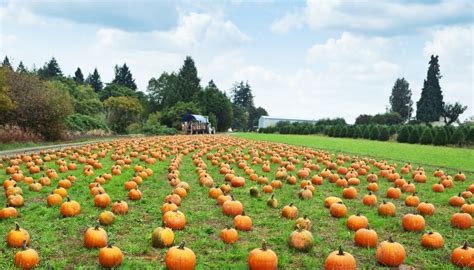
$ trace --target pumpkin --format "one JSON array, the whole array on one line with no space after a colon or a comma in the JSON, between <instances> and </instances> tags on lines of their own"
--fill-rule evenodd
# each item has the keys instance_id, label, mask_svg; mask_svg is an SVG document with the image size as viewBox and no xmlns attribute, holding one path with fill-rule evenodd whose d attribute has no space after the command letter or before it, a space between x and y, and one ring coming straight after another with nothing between
<instances>
[{"instance_id":1,"label":"pumpkin","mask_svg":"<svg viewBox=\"0 0 474 270\"><path fill-rule=\"evenodd\" d=\"M181 197L179 195L172 193L168 195L165 198L165 202L169 202L170 201L178 206L180 206L180 205L182 201Z\"/></svg>"},{"instance_id":2,"label":"pumpkin","mask_svg":"<svg viewBox=\"0 0 474 270\"><path fill-rule=\"evenodd\" d=\"M325 261L325 269L328 270L340 269L349 270L355 270L356 268L356 261L354 257L349 253L343 251L342 246L340 246L338 250L331 252L327 257Z\"/></svg>"},{"instance_id":3,"label":"pumpkin","mask_svg":"<svg viewBox=\"0 0 474 270\"><path fill-rule=\"evenodd\" d=\"M19 207L23 206L24 202L23 196L19 194L14 194L7 197L7 202L10 206L15 207Z\"/></svg>"},{"instance_id":4,"label":"pumpkin","mask_svg":"<svg viewBox=\"0 0 474 270\"><path fill-rule=\"evenodd\" d=\"M432 231L429 232L424 234L421 239L421 245L424 247L434 249L442 248L444 245L444 240L441 234L440 234L436 232L430 232Z\"/></svg>"},{"instance_id":5,"label":"pumpkin","mask_svg":"<svg viewBox=\"0 0 474 270\"><path fill-rule=\"evenodd\" d=\"M375 206L377 203L377 199L376 195L372 194L372 192L368 192L370 193L365 195L364 196L362 201L364 205L371 206Z\"/></svg>"},{"instance_id":6,"label":"pumpkin","mask_svg":"<svg viewBox=\"0 0 474 270\"><path fill-rule=\"evenodd\" d=\"M261 196L260 193L260 192L257 187L253 187L251 188L250 188L249 192L251 197L259 198Z\"/></svg>"},{"instance_id":7,"label":"pumpkin","mask_svg":"<svg viewBox=\"0 0 474 270\"><path fill-rule=\"evenodd\" d=\"M331 196L326 198L325 198L324 202L324 206L327 208L330 208L331 205L335 203L342 202L342 200L340 198Z\"/></svg>"},{"instance_id":8,"label":"pumpkin","mask_svg":"<svg viewBox=\"0 0 474 270\"><path fill-rule=\"evenodd\" d=\"M467 203L463 205L462 204L461 210L462 212L467 213L473 215L474 215L474 204L472 204L469 202Z\"/></svg>"},{"instance_id":9,"label":"pumpkin","mask_svg":"<svg viewBox=\"0 0 474 270\"><path fill-rule=\"evenodd\" d=\"M234 217L242 213L243 211L243 206L241 202L236 200L235 199L233 195L231 195L231 199L224 202L222 206L222 211L224 215L230 216L234 216Z\"/></svg>"},{"instance_id":10,"label":"pumpkin","mask_svg":"<svg viewBox=\"0 0 474 270\"><path fill-rule=\"evenodd\" d=\"M16 217L18 216L18 212L14 207L10 207L7 203L7 206L1 209L0 210L0 219L4 219Z\"/></svg>"},{"instance_id":11,"label":"pumpkin","mask_svg":"<svg viewBox=\"0 0 474 270\"><path fill-rule=\"evenodd\" d=\"M355 199L357 196L357 189L353 187L346 187L348 188L344 188L343 193L343 197L347 199Z\"/></svg>"},{"instance_id":12,"label":"pumpkin","mask_svg":"<svg viewBox=\"0 0 474 270\"><path fill-rule=\"evenodd\" d=\"M30 238L29 233L25 230L21 228L17 222L15 222L15 229L11 230L7 235L7 245L10 247L22 247L23 243L23 241L26 241L26 245L30 243Z\"/></svg>"},{"instance_id":13,"label":"pumpkin","mask_svg":"<svg viewBox=\"0 0 474 270\"><path fill-rule=\"evenodd\" d=\"M387 196L389 198L394 199L398 199L401 195L401 190L398 188L394 187L390 187L387 191L386 197Z\"/></svg>"},{"instance_id":14,"label":"pumpkin","mask_svg":"<svg viewBox=\"0 0 474 270\"><path fill-rule=\"evenodd\" d=\"M223 191L218 187L214 187L210 189L208 193L209 198L218 199L216 198L223 194Z\"/></svg>"},{"instance_id":15,"label":"pumpkin","mask_svg":"<svg viewBox=\"0 0 474 270\"><path fill-rule=\"evenodd\" d=\"M128 205L125 201L121 201L119 200L113 204L112 207L112 212L115 214L122 215L127 213L128 211Z\"/></svg>"},{"instance_id":16,"label":"pumpkin","mask_svg":"<svg viewBox=\"0 0 474 270\"><path fill-rule=\"evenodd\" d=\"M420 231L424 230L425 225L425 221L423 217L424 216L413 214L407 214L403 216L402 221L402 225L405 231Z\"/></svg>"},{"instance_id":17,"label":"pumpkin","mask_svg":"<svg viewBox=\"0 0 474 270\"><path fill-rule=\"evenodd\" d=\"M166 227L168 227L175 230L180 230L184 229L186 223L186 219L184 214L178 210L173 210L175 211L169 211L163 214L163 222L165 223Z\"/></svg>"},{"instance_id":18,"label":"pumpkin","mask_svg":"<svg viewBox=\"0 0 474 270\"><path fill-rule=\"evenodd\" d=\"M346 216L347 212L347 207L341 202L336 203L332 204L330 208L330 212L331 216L338 218L340 218Z\"/></svg>"},{"instance_id":19,"label":"pumpkin","mask_svg":"<svg viewBox=\"0 0 474 270\"><path fill-rule=\"evenodd\" d=\"M70 200L69 196L68 198L67 196L67 201L61 204L60 211L61 214L65 217L72 217L80 214L81 208L79 203L73 200Z\"/></svg>"},{"instance_id":20,"label":"pumpkin","mask_svg":"<svg viewBox=\"0 0 474 270\"><path fill-rule=\"evenodd\" d=\"M298 209L292 204L294 203L290 203L290 204L284 207L283 207L281 216L288 219L294 219L297 217L298 213Z\"/></svg>"},{"instance_id":21,"label":"pumpkin","mask_svg":"<svg viewBox=\"0 0 474 270\"><path fill-rule=\"evenodd\" d=\"M452 206L460 207L461 206L465 203L465 199L462 197L460 193L459 194L458 196L454 196L449 199L449 204Z\"/></svg>"},{"instance_id":22,"label":"pumpkin","mask_svg":"<svg viewBox=\"0 0 474 270\"><path fill-rule=\"evenodd\" d=\"M118 266L122 263L124 256L124 255L121 250L117 247L109 243L108 245L104 247L99 249L99 262L102 267L107 268L112 268Z\"/></svg>"},{"instance_id":23,"label":"pumpkin","mask_svg":"<svg viewBox=\"0 0 474 270\"><path fill-rule=\"evenodd\" d=\"M107 235L106 231L98 226L94 226L96 227L91 227L86 230L84 234L83 241L84 239L84 246L87 248L102 248L106 246L107 244Z\"/></svg>"},{"instance_id":24,"label":"pumpkin","mask_svg":"<svg viewBox=\"0 0 474 270\"><path fill-rule=\"evenodd\" d=\"M378 237L377 233L373 230L369 228L368 229L368 225L367 228L362 228L356 231L354 238L355 244L356 246L367 247L365 248L374 247L377 245Z\"/></svg>"},{"instance_id":25,"label":"pumpkin","mask_svg":"<svg viewBox=\"0 0 474 270\"><path fill-rule=\"evenodd\" d=\"M138 185L135 181L131 180L126 182L125 181L124 188L129 191L137 187Z\"/></svg>"},{"instance_id":26,"label":"pumpkin","mask_svg":"<svg viewBox=\"0 0 474 270\"><path fill-rule=\"evenodd\" d=\"M142 192L136 188L131 190L128 193L128 197L132 200L140 200L142 197Z\"/></svg>"},{"instance_id":27,"label":"pumpkin","mask_svg":"<svg viewBox=\"0 0 474 270\"><path fill-rule=\"evenodd\" d=\"M300 251L308 252L312 248L313 244L313 237L311 233L307 230L300 227L297 228L297 229L290 234L289 240L288 242L290 247L294 248Z\"/></svg>"},{"instance_id":28,"label":"pumpkin","mask_svg":"<svg viewBox=\"0 0 474 270\"><path fill-rule=\"evenodd\" d=\"M452 215L451 220L451 224L455 227L461 229L470 229L472 225L472 217L470 214L466 213L456 213Z\"/></svg>"},{"instance_id":29,"label":"pumpkin","mask_svg":"<svg viewBox=\"0 0 474 270\"><path fill-rule=\"evenodd\" d=\"M17 267L24 269L30 269L36 267L38 264L39 266L40 258L38 254L34 249L28 248L27 249L27 245L26 241L23 241L22 246L22 250L17 252L14 257L14 262Z\"/></svg>"},{"instance_id":30,"label":"pumpkin","mask_svg":"<svg viewBox=\"0 0 474 270\"><path fill-rule=\"evenodd\" d=\"M48 206L53 206L62 204L63 200L63 197L62 197L58 194L52 192L47 198L47 202Z\"/></svg>"},{"instance_id":31,"label":"pumpkin","mask_svg":"<svg viewBox=\"0 0 474 270\"><path fill-rule=\"evenodd\" d=\"M196 262L196 256L193 251L185 246L184 240L179 246L172 247L167 251L165 260L167 269L172 270L191 270L195 268Z\"/></svg>"},{"instance_id":32,"label":"pumpkin","mask_svg":"<svg viewBox=\"0 0 474 270\"><path fill-rule=\"evenodd\" d=\"M347 226L350 230L357 231L362 228L366 228L368 225L368 221L367 217L364 216L359 213L355 214L357 215L351 215L347 220Z\"/></svg>"},{"instance_id":33,"label":"pumpkin","mask_svg":"<svg viewBox=\"0 0 474 270\"><path fill-rule=\"evenodd\" d=\"M112 212L108 211L104 211L100 213L98 218L100 223L100 224L105 225L110 225L114 222L115 218L115 216Z\"/></svg>"},{"instance_id":34,"label":"pumpkin","mask_svg":"<svg viewBox=\"0 0 474 270\"><path fill-rule=\"evenodd\" d=\"M458 172L454 177L455 180L458 181L463 181L467 178L466 177L462 172Z\"/></svg>"},{"instance_id":35,"label":"pumpkin","mask_svg":"<svg viewBox=\"0 0 474 270\"><path fill-rule=\"evenodd\" d=\"M310 231L312 227L312 225L311 221L308 217L307 215L303 215L305 216L303 217L298 218L295 222L295 224L294 228L297 229L299 227L306 230Z\"/></svg>"},{"instance_id":36,"label":"pumpkin","mask_svg":"<svg viewBox=\"0 0 474 270\"><path fill-rule=\"evenodd\" d=\"M264 241L261 248L258 248L254 249L249 253L248 258L248 265L251 270L272 270L277 269L278 262L278 258L276 254L272 250L267 247L267 243Z\"/></svg>"},{"instance_id":37,"label":"pumpkin","mask_svg":"<svg viewBox=\"0 0 474 270\"><path fill-rule=\"evenodd\" d=\"M262 189L264 193L272 193L273 191L273 187L270 185L265 185Z\"/></svg>"},{"instance_id":38,"label":"pumpkin","mask_svg":"<svg viewBox=\"0 0 474 270\"><path fill-rule=\"evenodd\" d=\"M420 201L420 199L415 194L417 193L413 193L413 194L406 197L405 201L405 205L411 207L417 207L419 205Z\"/></svg>"},{"instance_id":39,"label":"pumpkin","mask_svg":"<svg viewBox=\"0 0 474 270\"><path fill-rule=\"evenodd\" d=\"M106 208L110 203L111 200L108 194L106 193L102 193L100 192L99 194L95 195L94 199L94 203L96 207L102 208Z\"/></svg>"},{"instance_id":40,"label":"pumpkin","mask_svg":"<svg viewBox=\"0 0 474 270\"><path fill-rule=\"evenodd\" d=\"M451 261L454 265L462 267L473 267L474 265L474 248L469 247L468 243L466 240L463 245L454 249L451 254Z\"/></svg>"},{"instance_id":41,"label":"pumpkin","mask_svg":"<svg viewBox=\"0 0 474 270\"><path fill-rule=\"evenodd\" d=\"M229 244L236 242L238 239L238 233L236 229L229 227L231 226L226 226L220 233L220 237L223 241L224 243Z\"/></svg>"},{"instance_id":42,"label":"pumpkin","mask_svg":"<svg viewBox=\"0 0 474 270\"><path fill-rule=\"evenodd\" d=\"M234 225L237 230L246 231L250 231L252 228L252 221L250 217L245 215L245 213L243 210L242 214L235 216L233 221Z\"/></svg>"},{"instance_id":43,"label":"pumpkin","mask_svg":"<svg viewBox=\"0 0 474 270\"><path fill-rule=\"evenodd\" d=\"M312 198L313 196L313 192L307 187L309 186L305 186L298 194L299 198L303 200L307 200Z\"/></svg>"},{"instance_id":44,"label":"pumpkin","mask_svg":"<svg viewBox=\"0 0 474 270\"><path fill-rule=\"evenodd\" d=\"M175 236L174 232L163 224L163 226L161 227L156 228L152 233L152 237L151 238L152 242L152 246L158 248L162 248L171 246L174 242Z\"/></svg>"},{"instance_id":45,"label":"pumpkin","mask_svg":"<svg viewBox=\"0 0 474 270\"><path fill-rule=\"evenodd\" d=\"M273 193L272 195L267 201L267 206L274 208L277 208L278 206L278 201L275 197Z\"/></svg>"},{"instance_id":46,"label":"pumpkin","mask_svg":"<svg viewBox=\"0 0 474 270\"><path fill-rule=\"evenodd\" d=\"M405 249L402 245L398 243L393 241L391 237L387 241L383 241L377 248L376 253L376 258L379 263L385 266L395 267L398 266L404 262L406 255Z\"/></svg>"},{"instance_id":47,"label":"pumpkin","mask_svg":"<svg viewBox=\"0 0 474 270\"><path fill-rule=\"evenodd\" d=\"M396 208L394 204L390 202L383 201L383 202L378 208L378 214L382 216L395 216L396 212Z\"/></svg>"},{"instance_id":48,"label":"pumpkin","mask_svg":"<svg viewBox=\"0 0 474 270\"><path fill-rule=\"evenodd\" d=\"M430 216L434 214L435 210L435 208L433 204L429 203L426 201L427 202L423 202L418 205L417 210L419 213L420 214L424 216Z\"/></svg>"}]
</instances>

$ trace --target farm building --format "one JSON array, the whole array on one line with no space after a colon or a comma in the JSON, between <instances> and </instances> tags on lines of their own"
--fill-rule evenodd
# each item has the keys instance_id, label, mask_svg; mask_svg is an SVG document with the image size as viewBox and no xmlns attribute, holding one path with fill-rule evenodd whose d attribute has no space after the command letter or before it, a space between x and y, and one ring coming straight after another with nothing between
<instances>
[{"instance_id":1,"label":"farm building","mask_svg":"<svg viewBox=\"0 0 474 270\"><path fill-rule=\"evenodd\" d=\"M258 128L265 128L270 126L274 126L279 122L283 121L287 121L291 123L298 122L304 122L313 124L316 123L316 120L298 119L279 118L275 117L267 116L261 116L259 119L258 124Z\"/></svg>"}]
</instances>

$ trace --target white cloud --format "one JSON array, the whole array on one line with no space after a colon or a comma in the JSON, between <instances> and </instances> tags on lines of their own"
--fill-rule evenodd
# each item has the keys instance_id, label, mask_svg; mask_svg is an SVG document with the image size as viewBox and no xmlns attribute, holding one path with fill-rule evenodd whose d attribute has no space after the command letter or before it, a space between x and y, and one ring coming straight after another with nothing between
<instances>
[{"instance_id":1,"label":"white cloud","mask_svg":"<svg viewBox=\"0 0 474 270\"><path fill-rule=\"evenodd\" d=\"M431 54L439 55L440 69L443 76L440 82L443 92L445 101L452 102L458 101L470 107L464 116L473 115L474 111L474 57L473 53L474 43L474 25L460 26L448 27L438 30L433 33L433 39L425 44L423 51L424 56L428 59Z\"/></svg>"},{"instance_id":2,"label":"white cloud","mask_svg":"<svg viewBox=\"0 0 474 270\"><path fill-rule=\"evenodd\" d=\"M448 23L453 20L460 21L458 20L472 21L472 16L473 2L468 0L462 0L454 1L444 0L434 3L399 3L392 1L364 1L360 2L335 0L307 0L306 6L300 10L288 12L282 18L275 20L272 26L272 31L280 34L285 33L295 27L301 27L304 23L314 30L325 29L340 29L358 31L364 32L368 31L385 32L385 35L391 31L405 33L411 30L428 25L444 23Z\"/></svg>"}]
</instances>

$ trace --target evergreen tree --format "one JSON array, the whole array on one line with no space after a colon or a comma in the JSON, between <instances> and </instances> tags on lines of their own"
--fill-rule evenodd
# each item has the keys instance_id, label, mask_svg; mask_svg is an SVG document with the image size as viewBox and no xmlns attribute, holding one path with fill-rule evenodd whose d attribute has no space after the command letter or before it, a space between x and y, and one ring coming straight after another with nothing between
<instances>
[{"instance_id":1,"label":"evergreen tree","mask_svg":"<svg viewBox=\"0 0 474 270\"><path fill-rule=\"evenodd\" d=\"M444 104L442 117L443 116L444 117L444 121L446 125L450 125L458 120L459 116L467 110L467 106L464 106L458 102L454 103L456 104L450 104L448 103Z\"/></svg>"},{"instance_id":2,"label":"evergreen tree","mask_svg":"<svg viewBox=\"0 0 474 270\"><path fill-rule=\"evenodd\" d=\"M423 132L420 139L420 143L423 144L432 144L433 142L433 135L431 129L428 127L426 127Z\"/></svg>"},{"instance_id":3,"label":"evergreen tree","mask_svg":"<svg viewBox=\"0 0 474 270\"><path fill-rule=\"evenodd\" d=\"M92 74L89 74L85 82L91 86L97 94L98 93L103 89L103 84L102 82L99 74L97 68L95 68Z\"/></svg>"},{"instance_id":4,"label":"evergreen tree","mask_svg":"<svg viewBox=\"0 0 474 270\"><path fill-rule=\"evenodd\" d=\"M408 139L407 143L413 144L418 143L420 139L419 137L420 137L419 133L418 128L413 128L410 133Z\"/></svg>"},{"instance_id":5,"label":"evergreen tree","mask_svg":"<svg viewBox=\"0 0 474 270\"><path fill-rule=\"evenodd\" d=\"M377 139L381 141L388 141L390 137L389 128L387 126L383 126L380 130L380 131L379 135Z\"/></svg>"},{"instance_id":6,"label":"evergreen tree","mask_svg":"<svg viewBox=\"0 0 474 270\"><path fill-rule=\"evenodd\" d=\"M408 139L410 135L410 128L411 127L403 125L405 126L402 126L399 133L397 137L397 141L403 143L408 142Z\"/></svg>"},{"instance_id":7,"label":"evergreen tree","mask_svg":"<svg viewBox=\"0 0 474 270\"><path fill-rule=\"evenodd\" d=\"M461 128L456 128L453 134L450 139L450 143L453 144L461 146L462 145L465 143L465 137L463 132Z\"/></svg>"},{"instance_id":8,"label":"evergreen tree","mask_svg":"<svg viewBox=\"0 0 474 270\"><path fill-rule=\"evenodd\" d=\"M390 97L391 112L397 112L401 117L405 121L409 120L413 110L412 106L413 104L411 97L412 93L409 87L409 83L403 78L398 78L395 83L392 89L392 93Z\"/></svg>"},{"instance_id":9,"label":"evergreen tree","mask_svg":"<svg viewBox=\"0 0 474 270\"><path fill-rule=\"evenodd\" d=\"M130 70L128 66L124 62L123 66L120 67L116 65L115 68L115 76L112 82L113 83L122 86L124 86L130 89L135 90L137 89L137 86Z\"/></svg>"},{"instance_id":10,"label":"evergreen tree","mask_svg":"<svg viewBox=\"0 0 474 270\"><path fill-rule=\"evenodd\" d=\"M358 125L356 125L354 131L352 138L361 138L362 136L362 130L360 126Z\"/></svg>"},{"instance_id":11,"label":"evergreen tree","mask_svg":"<svg viewBox=\"0 0 474 270\"><path fill-rule=\"evenodd\" d=\"M370 139L373 140L377 140L380 134L380 133L379 129L377 125L373 125L370 130Z\"/></svg>"},{"instance_id":12,"label":"evergreen tree","mask_svg":"<svg viewBox=\"0 0 474 270\"><path fill-rule=\"evenodd\" d=\"M12 66L8 57L6 55L2 63L2 67L9 68L7 69L13 70Z\"/></svg>"},{"instance_id":13,"label":"evergreen tree","mask_svg":"<svg viewBox=\"0 0 474 270\"><path fill-rule=\"evenodd\" d=\"M198 73L193 59L189 56L187 56L182 67L181 68L178 74L177 83L177 93L179 93L179 100L187 102L195 99L201 90L200 81L198 77Z\"/></svg>"},{"instance_id":14,"label":"evergreen tree","mask_svg":"<svg viewBox=\"0 0 474 270\"><path fill-rule=\"evenodd\" d=\"M347 126L346 124L346 131L347 129L346 136L346 137L351 138L354 136L355 128L355 127L356 126L352 125Z\"/></svg>"},{"instance_id":15,"label":"evergreen tree","mask_svg":"<svg viewBox=\"0 0 474 270\"><path fill-rule=\"evenodd\" d=\"M232 91L232 100L233 104L235 104L244 108L248 111L252 108L254 107L254 102L251 88L248 83L248 82L244 84L242 80L240 83L238 83L234 84Z\"/></svg>"},{"instance_id":16,"label":"evergreen tree","mask_svg":"<svg viewBox=\"0 0 474 270\"><path fill-rule=\"evenodd\" d=\"M393 125L391 126L390 127L389 132L390 136L391 136L397 133L397 127Z\"/></svg>"},{"instance_id":17,"label":"evergreen tree","mask_svg":"<svg viewBox=\"0 0 474 270\"><path fill-rule=\"evenodd\" d=\"M440 70L438 60L438 56L434 56L432 55L429 63L430 65L427 74L427 78L424 82L420 99L417 103L416 119L427 123L429 122L438 121L443 114L444 108L443 96L439 82L439 79L441 79Z\"/></svg>"},{"instance_id":18,"label":"evergreen tree","mask_svg":"<svg viewBox=\"0 0 474 270\"><path fill-rule=\"evenodd\" d=\"M211 80L205 90L201 93L200 98L200 103L203 108L203 114L210 116L212 113L216 118L216 127L218 131L225 131L231 126L233 117L232 104L228 97L222 92L217 87L212 80Z\"/></svg>"},{"instance_id":19,"label":"evergreen tree","mask_svg":"<svg viewBox=\"0 0 474 270\"><path fill-rule=\"evenodd\" d=\"M434 145L439 145L437 146L446 145L448 142L448 137L445 129L443 128L437 128L435 132L435 136L433 142Z\"/></svg>"},{"instance_id":20,"label":"evergreen tree","mask_svg":"<svg viewBox=\"0 0 474 270\"><path fill-rule=\"evenodd\" d=\"M76 71L75 72L75 77L74 75L73 79L77 84L84 84L84 77L82 72L80 68L78 67Z\"/></svg>"},{"instance_id":21,"label":"evergreen tree","mask_svg":"<svg viewBox=\"0 0 474 270\"><path fill-rule=\"evenodd\" d=\"M53 56L52 59L48 62L41 68L38 70L38 74L40 78L44 80L57 79L63 77L62 71L61 70L57 61Z\"/></svg>"},{"instance_id":22,"label":"evergreen tree","mask_svg":"<svg viewBox=\"0 0 474 270\"><path fill-rule=\"evenodd\" d=\"M369 126L364 125L363 128L362 134L362 138L369 139L370 137L370 130Z\"/></svg>"},{"instance_id":23,"label":"evergreen tree","mask_svg":"<svg viewBox=\"0 0 474 270\"><path fill-rule=\"evenodd\" d=\"M22 62L21 60L17 68L16 72L21 73L28 73L28 71Z\"/></svg>"}]
</instances>

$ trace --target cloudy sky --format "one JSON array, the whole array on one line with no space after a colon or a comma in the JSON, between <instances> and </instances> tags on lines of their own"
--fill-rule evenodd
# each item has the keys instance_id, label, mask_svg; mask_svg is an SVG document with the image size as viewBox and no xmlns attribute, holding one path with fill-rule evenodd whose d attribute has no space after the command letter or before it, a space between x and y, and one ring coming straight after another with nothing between
<instances>
[{"instance_id":1,"label":"cloudy sky","mask_svg":"<svg viewBox=\"0 0 474 270\"><path fill-rule=\"evenodd\" d=\"M385 111L394 81L399 77L405 77L410 84L415 104L419 97L431 53L439 55L442 76L441 83L445 102L460 101L469 107L463 118L474 115L474 17L474 2L470 0L436 1L364 1L338 0L278 1L274 0L246 1L149 1L145 0L53 1L28 1L0 0L0 58L7 54L15 66L22 60L28 67L41 66L53 56L58 60L65 74L73 74L78 65L87 74L97 67L105 83L112 79L114 65L126 62L130 66L140 90L145 91L149 78L158 76L164 71L178 70L187 54L194 58L203 84L213 79L221 90L229 91L235 81L247 80L254 90L256 104L267 109L272 116L312 119L341 116L351 122L361 113L373 114Z\"/></svg>"}]
</instances>

